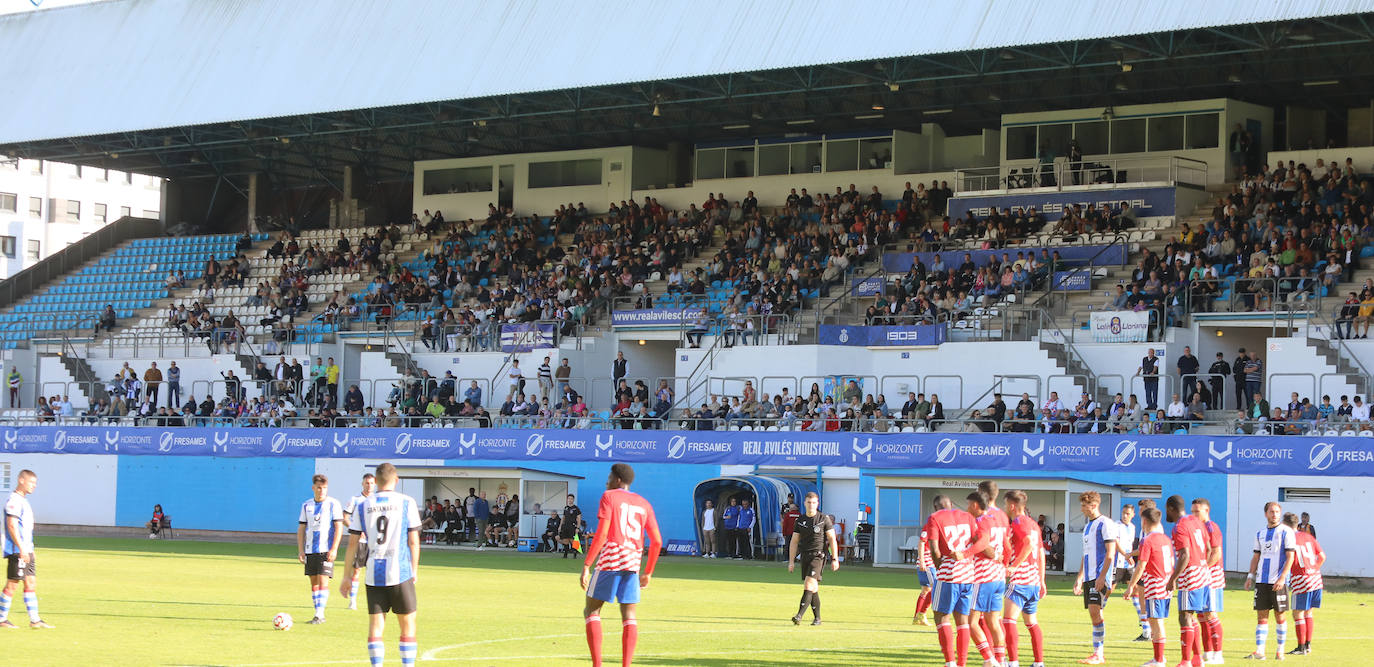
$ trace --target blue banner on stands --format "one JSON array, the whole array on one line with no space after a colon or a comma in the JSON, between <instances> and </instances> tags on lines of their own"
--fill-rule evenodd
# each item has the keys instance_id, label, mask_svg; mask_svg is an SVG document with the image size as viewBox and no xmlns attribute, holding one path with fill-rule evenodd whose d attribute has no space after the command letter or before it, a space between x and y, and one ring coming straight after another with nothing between
<instances>
[{"instance_id":1,"label":"blue banner on stands","mask_svg":"<svg viewBox=\"0 0 1374 667\"><path fill-rule=\"evenodd\" d=\"M535 349L547 349L555 347L554 325L550 324L528 323L502 325L500 335L501 351L506 352L515 352L520 353L529 352Z\"/></svg>"},{"instance_id":2,"label":"blue banner on stands","mask_svg":"<svg viewBox=\"0 0 1374 667\"><path fill-rule=\"evenodd\" d=\"M301 429L178 427L23 426L0 429L0 453L31 453L251 457L284 457L410 459L680 463L726 465L846 466L881 469L914 467L1037 470L1067 472L1217 473L1283 475L1374 476L1374 453L1367 438L1294 436L1022 434L999 433L859 434L848 432L794 431L725 431L510 429L389 429L385 428Z\"/></svg>"},{"instance_id":3,"label":"blue banner on stands","mask_svg":"<svg viewBox=\"0 0 1374 667\"><path fill-rule=\"evenodd\" d=\"M1018 253L1031 252L1039 260L1042 248L1030 248L1019 247L991 250L967 250L912 253L908 252L883 254L883 268L891 273L905 273L911 269L914 258L919 257L929 271L933 265L936 255L940 256L948 270L956 270L965 260L965 254L969 255L976 266L981 267L986 265L991 257L999 260L1005 253L1014 263ZM1091 261L1093 266L1122 265L1126 259L1126 250L1120 243L1109 246L1089 245L1047 246L1043 248L1051 253L1058 252L1061 260L1071 264L1083 264Z\"/></svg>"},{"instance_id":4,"label":"blue banner on stands","mask_svg":"<svg viewBox=\"0 0 1374 667\"><path fill-rule=\"evenodd\" d=\"M633 327L676 326L685 321L691 323L705 311L701 308L686 308L688 309L656 310L621 310L612 312L612 327Z\"/></svg>"},{"instance_id":5,"label":"blue banner on stands","mask_svg":"<svg viewBox=\"0 0 1374 667\"><path fill-rule=\"evenodd\" d=\"M875 296L883 293L884 289L883 277L878 276L865 278L857 278L852 280L852 295L859 297Z\"/></svg>"},{"instance_id":6,"label":"blue banner on stands","mask_svg":"<svg viewBox=\"0 0 1374 667\"><path fill-rule=\"evenodd\" d=\"M698 553L697 541L693 540L685 540L671 539L667 541L666 550L669 555L696 556Z\"/></svg>"},{"instance_id":7,"label":"blue banner on stands","mask_svg":"<svg viewBox=\"0 0 1374 667\"><path fill-rule=\"evenodd\" d=\"M1085 210L1090 203L1100 208L1108 203L1117 209L1123 201L1128 202L1138 217L1175 216L1176 189L1172 187L1150 187L1095 190L1083 190L1067 192L1019 193L1013 191L1007 194L955 197L950 200L948 209L951 219L966 217L970 210L980 218L988 216L993 206L1000 210L1010 208L1014 211L1033 207L1049 221L1060 220L1065 209L1079 203Z\"/></svg>"},{"instance_id":8,"label":"blue banner on stands","mask_svg":"<svg viewBox=\"0 0 1374 667\"><path fill-rule=\"evenodd\" d=\"M932 346L942 344L945 340L947 325L943 324L928 325L886 326L858 326L820 325L818 335L818 342L822 345L842 345L864 347L918 346Z\"/></svg>"},{"instance_id":9,"label":"blue banner on stands","mask_svg":"<svg viewBox=\"0 0 1374 667\"><path fill-rule=\"evenodd\" d=\"M1055 272L1053 279L1054 289L1064 291L1086 291L1091 289L1091 269L1078 269L1070 271L1061 271Z\"/></svg>"}]
</instances>

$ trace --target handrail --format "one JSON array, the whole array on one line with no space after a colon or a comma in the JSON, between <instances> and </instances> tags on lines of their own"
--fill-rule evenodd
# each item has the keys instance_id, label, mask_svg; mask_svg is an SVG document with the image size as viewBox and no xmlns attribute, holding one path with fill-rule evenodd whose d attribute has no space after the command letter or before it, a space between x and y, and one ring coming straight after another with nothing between
<instances>
[{"instance_id":1,"label":"handrail","mask_svg":"<svg viewBox=\"0 0 1374 667\"><path fill-rule=\"evenodd\" d=\"M841 279L842 289L839 294L826 301L817 303L815 309L815 324L817 332L824 319L826 310L837 304L843 304L847 298L853 297L855 279L851 276L857 272L858 265L850 265ZM879 276L883 276L883 289L887 288L886 270L883 264L882 257L883 253L879 252L877 258L876 267L856 280L860 281Z\"/></svg>"},{"instance_id":2,"label":"handrail","mask_svg":"<svg viewBox=\"0 0 1374 667\"><path fill-rule=\"evenodd\" d=\"M1334 335L1338 333L1334 320L1327 319L1325 311L1319 308L1313 309L1319 322L1328 326L1327 330L1334 334L1326 339L1327 344L1333 346L1333 339L1339 346L1337 353L1338 357L1348 360L1358 371L1359 377L1367 382L1374 376L1364 365L1348 344L1346 338Z\"/></svg>"},{"instance_id":3,"label":"handrail","mask_svg":"<svg viewBox=\"0 0 1374 667\"><path fill-rule=\"evenodd\" d=\"M1109 243L1105 244L1101 249L1086 261L1086 265L1090 273L1095 264L1095 260L1106 251L1116 246L1119 241L1123 250L1122 254L1123 262L1122 266L1126 266L1129 255L1129 237L1126 233L1116 232ZM1057 281L1053 281L1054 271L1053 264L1050 268L1051 281L1042 295L1029 305L1041 308L1043 302L1050 298L1055 290L1070 279L1072 275L1066 275Z\"/></svg>"},{"instance_id":4,"label":"handrail","mask_svg":"<svg viewBox=\"0 0 1374 667\"><path fill-rule=\"evenodd\" d=\"M155 219L126 216L102 227L81 239L9 278L0 282L0 308L12 305L44 284L59 277L70 273L81 265L109 251L118 245L132 239L159 236L163 231L161 222Z\"/></svg>"}]
</instances>

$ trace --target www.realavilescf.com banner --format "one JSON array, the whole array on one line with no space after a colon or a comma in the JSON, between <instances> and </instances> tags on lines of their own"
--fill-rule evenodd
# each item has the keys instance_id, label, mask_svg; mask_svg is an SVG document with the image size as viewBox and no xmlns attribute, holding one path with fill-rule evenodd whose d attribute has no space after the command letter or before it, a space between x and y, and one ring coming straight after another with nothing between
<instances>
[{"instance_id":1,"label":"www.realavilescf.com banner","mask_svg":"<svg viewBox=\"0 0 1374 667\"><path fill-rule=\"evenodd\" d=\"M1035 434L986 433L874 434L826 432L516 429L400 429L366 428L323 429L102 427L96 426L31 426L0 429L0 453L30 453L247 457L282 457L550 461L586 461L755 465L846 466L869 468L940 468L1074 472L1210 473L1233 474L1374 476L1374 440L1359 437Z\"/></svg>"}]
</instances>

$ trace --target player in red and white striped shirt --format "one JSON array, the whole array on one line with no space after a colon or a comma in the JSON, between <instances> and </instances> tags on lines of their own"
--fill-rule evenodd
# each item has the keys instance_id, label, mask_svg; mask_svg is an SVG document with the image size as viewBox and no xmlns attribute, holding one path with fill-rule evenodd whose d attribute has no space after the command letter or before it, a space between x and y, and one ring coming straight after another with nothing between
<instances>
[{"instance_id":1,"label":"player in red and white striped shirt","mask_svg":"<svg viewBox=\"0 0 1374 667\"><path fill-rule=\"evenodd\" d=\"M652 506L642 497L628 490L634 478L634 470L626 463L616 463L611 468L606 491L602 496L598 511L598 526L592 543L588 547L580 582L587 594L584 612L587 640L594 667L600 667L602 635L600 611L605 602L620 603L622 622L622 665L631 665L637 639L637 621L635 613L641 589L647 588L663 542ZM649 557L641 563L645 547L650 545ZM595 574L590 571L594 562L596 566Z\"/></svg>"},{"instance_id":2,"label":"player in red and white striped shirt","mask_svg":"<svg viewBox=\"0 0 1374 667\"><path fill-rule=\"evenodd\" d=\"M977 519L979 532L987 537L987 546L983 551L974 553L974 575L973 608L970 620L971 633L977 649L987 663L1000 664L1005 653L1002 629L998 619L1003 610L1006 587L1006 573L1005 564L1008 527L1006 514L992 506L992 499L982 491L975 491L967 496L967 511ZM986 622L989 616L993 619L991 623Z\"/></svg>"},{"instance_id":3,"label":"player in red and white striped shirt","mask_svg":"<svg viewBox=\"0 0 1374 667\"><path fill-rule=\"evenodd\" d=\"M1200 667L1204 662L1196 613L1206 609L1206 598L1210 593L1210 570L1207 565L1209 546L1205 525L1194 516L1185 511L1183 497L1174 494L1166 500L1166 518L1175 524L1173 536L1173 547L1177 555L1175 570L1170 580L1170 590L1178 590L1180 625L1183 665L1187 663Z\"/></svg>"},{"instance_id":4,"label":"player in red and white striped shirt","mask_svg":"<svg viewBox=\"0 0 1374 667\"><path fill-rule=\"evenodd\" d=\"M1192 513L1203 526L1206 533L1207 545L1206 561L1208 568L1208 588L1203 609L1198 612L1198 633L1201 640L1204 664L1223 664L1222 652L1223 632L1220 615L1223 610L1223 595L1225 584L1225 576L1222 564L1224 539L1218 524L1210 519L1210 501L1205 498L1195 498L1192 502Z\"/></svg>"},{"instance_id":5,"label":"player in red and white striped shirt","mask_svg":"<svg viewBox=\"0 0 1374 667\"><path fill-rule=\"evenodd\" d=\"M1170 599L1169 593L1175 581L1175 555L1172 541L1163 533L1160 524L1161 512L1155 508L1142 510L1141 517L1142 527L1146 534L1139 544L1139 555L1125 597L1140 597L1150 626L1153 645L1153 660L1141 667L1164 667L1166 641L1164 623L1169 614Z\"/></svg>"},{"instance_id":6,"label":"player in red and white striped shirt","mask_svg":"<svg viewBox=\"0 0 1374 667\"><path fill-rule=\"evenodd\" d=\"M1293 613L1298 645L1289 655L1307 655L1311 653L1311 640L1314 630L1314 609L1320 608L1324 584L1320 570L1326 559L1326 555L1315 537L1308 532L1296 530L1298 523L1296 514L1286 513L1282 521L1296 532L1295 559L1290 574Z\"/></svg>"},{"instance_id":7,"label":"player in red and white striped shirt","mask_svg":"<svg viewBox=\"0 0 1374 667\"><path fill-rule=\"evenodd\" d=\"M932 624L927 615L928 610L931 604L932 594L936 581L936 571L934 563L931 557L930 536L926 530L922 529L917 547L918 581L922 588L917 601L912 623L928 626Z\"/></svg>"},{"instance_id":8,"label":"player in red and white striped shirt","mask_svg":"<svg viewBox=\"0 0 1374 667\"><path fill-rule=\"evenodd\" d=\"M1045 563L1040 527L1026 512L1027 493L1014 489L1005 494L1006 513L1011 516L1007 566L1010 579L1001 621L1008 660L1008 667L1019 667L1016 616L1020 614L1030 637L1036 667L1044 667L1043 636L1037 617L1038 603L1045 595L1044 575Z\"/></svg>"},{"instance_id":9,"label":"player in red and white striped shirt","mask_svg":"<svg viewBox=\"0 0 1374 667\"><path fill-rule=\"evenodd\" d=\"M963 510L954 509L948 496L938 495L933 500L935 510L928 520L925 529L932 537L932 557L937 567L937 582L934 600L937 633L947 667L965 664L970 634L967 617L971 610L974 567L970 556L987 548L987 537L980 533L974 517ZM946 620L952 615L958 626L957 630Z\"/></svg>"}]
</instances>

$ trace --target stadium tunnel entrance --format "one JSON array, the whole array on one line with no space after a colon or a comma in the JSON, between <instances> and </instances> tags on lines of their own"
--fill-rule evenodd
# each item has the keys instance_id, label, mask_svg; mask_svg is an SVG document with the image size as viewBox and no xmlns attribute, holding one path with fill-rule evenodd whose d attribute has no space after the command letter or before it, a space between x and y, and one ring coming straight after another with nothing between
<instances>
[{"instance_id":1,"label":"stadium tunnel entrance","mask_svg":"<svg viewBox=\"0 0 1374 667\"><path fill-rule=\"evenodd\" d=\"M716 511L717 541L718 552L728 554L721 513L732 497L738 500L749 499L757 514L757 520L749 538L749 548L753 554L769 557L771 549L780 548L782 554L786 554L786 545L782 543L782 516L781 505L791 494L799 506L806 493L818 491L815 481L811 480L769 475L740 475L712 478L698 483L693 492L693 516L697 517L696 525L698 545L702 544L700 516L708 499L714 503Z\"/></svg>"}]
</instances>

